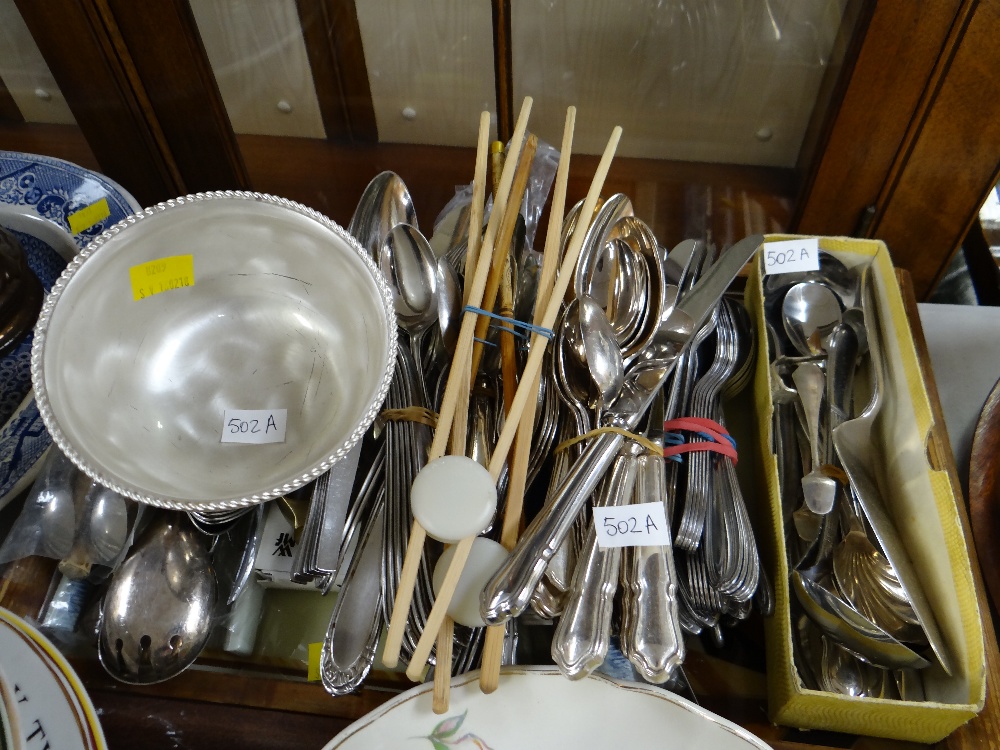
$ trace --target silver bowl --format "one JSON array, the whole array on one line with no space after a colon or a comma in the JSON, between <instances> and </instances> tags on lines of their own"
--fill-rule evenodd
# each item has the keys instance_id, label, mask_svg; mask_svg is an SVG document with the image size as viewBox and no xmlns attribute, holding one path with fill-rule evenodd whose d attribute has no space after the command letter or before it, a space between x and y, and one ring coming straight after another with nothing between
<instances>
[{"instance_id":1,"label":"silver bowl","mask_svg":"<svg viewBox=\"0 0 1000 750\"><path fill-rule=\"evenodd\" d=\"M42 419L58 446L90 477L124 495L149 504L183 510L220 510L251 505L280 496L313 480L348 453L374 419L387 393L395 358L395 320L390 290L366 252L339 225L300 204L256 192L211 192L170 200L125 219L95 239L70 263L46 299L37 324L31 360L33 385ZM287 421L283 442L257 443L224 442L226 410L284 410ZM193 284L169 278L156 295L133 284L133 275L166 258L190 255L193 262Z\"/></svg>"}]
</instances>

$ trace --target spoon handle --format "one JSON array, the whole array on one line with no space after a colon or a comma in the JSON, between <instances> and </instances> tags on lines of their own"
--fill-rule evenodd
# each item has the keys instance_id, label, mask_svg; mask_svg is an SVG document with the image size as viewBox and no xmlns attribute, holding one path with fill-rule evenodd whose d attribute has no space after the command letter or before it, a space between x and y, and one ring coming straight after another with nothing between
<instances>
[{"instance_id":1,"label":"spoon handle","mask_svg":"<svg viewBox=\"0 0 1000 750\"><path fill-rule=\"evenodd\" d=\"M685 650L679 615L677 576L670 545L626 548L624 552L621 641L623 652L646 679L656 684L665 683L684 660ZM645 455L639 458L640 464L636 490L636 503L666 502L666 482L664 461L661 457Z\"/></svg>"},{"instance_id":2,"label":"spoon handle","mask_svg":"<svg viewBox=\"0 0 1000 750\"><path fill-rule=\"evenodd\" d=\"M484 589L481 598L481 613L488 624L498 624L521 614L529 604L532 594L545 572L548 563L573 525L574 519L592 493L618 453L625 438L615 433L605 433L594 438L566 476L550 502L534 519L524 532L511 554Z\"/></svg>"},{"instance_id":3,"label":"spoon handle","mask_svg":"<svg viewBox=\"0 0 1000 750\"><path fill-rule=\"evenodd\" d=\"M380 578L384 507L379 507L367 522L333 610L321 654L321 676L325 689L333 695L345 695L357 689L369 672L374 662L378 638L382 630ZM380 502L385 503L383 491Z\"/></svg>"},{"instance_id":4,"label":"spoon handle","mask_svg":"<svg viewBox=\"0 0 1000 750\"><path fill-rule=\"evenodd\" d=\"M823 395L825 388L825 376L822 369L816 363L805 363L799 365L793 373L792 377L805 412L807 435L810 443L812 467L813 471L818 470L820 463L820 441L819 436L820 426L819 422Z\"/></svg>"},{"instance_id":5,"label":"spoon handle","mask_svg":"<svg viewBox=\"0 0 1000 750\"><path fill-rule=\"evenodd\" d=\"M849 324L840 324L831 334L827 343L828 362L827 368L826 392L829 411L829 430L831 431L851 417L851 402L855 370L859 353L858 336Z\"/></svg>"},{"instance_id":6,"label":"spoon handle","mask_svg":"<svg viewBox=\"0 0 1000 750\"><path fill-rule=\"evenodd\" d=\"M584 678L603 663L609 649L612 605L617 587L621 557L621 548L599 548L594 525L592 521L582 553L575 570L568 601L554 634L550 653L562 672L572 679ZM631 495L637 472L637 459L630 455L622 455L616 460L611 472L604 483L597 504L604 507L621 505L626 497Z\"/></svg>"}]
</instances>

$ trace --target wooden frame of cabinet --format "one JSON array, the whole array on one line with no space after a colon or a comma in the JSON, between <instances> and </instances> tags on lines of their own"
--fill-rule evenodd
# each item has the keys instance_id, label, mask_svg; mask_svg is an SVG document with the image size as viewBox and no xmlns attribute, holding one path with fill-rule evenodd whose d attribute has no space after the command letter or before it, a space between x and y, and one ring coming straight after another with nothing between
<instances>
[{"instance_id":1,"label":"wooden frame of cabinet","mask_svg":"<svg viewBox=\"0 0 1000 750\"><path fill-rule=\"evenodd\" d=\"M342 187L330 197L331 173L302 164L298 139L238 137L233 133L187 0L137 4L121 0L15 0L79 124L79 132L100 169L128 188L147 205L187 192L209 189L269 189L295 183L299 199L344 222L364 182L382 168L430 167L432 174L421 178L429 213L441 208L457 182L466 182L472 168L459 175L452 166L471 164L472 154L453 149L445 160L437 147L379 145L352 0L297 0L314 74L326 82L321 107L329 138L307 144L317 164L334 165ZM774 170L756 169L761 190L795 206L792 216L776 216L780 229L815 234L879 237L888 243L896 264L910 271L918 298L928 295L963 239L1000 168L996 131L1000 126L1000 84L992 74L998 58L990 34L1000 16L1000 0L943 0L929 4L904 0L856 0L848 5L848 35L830 67L829 94L815 113L798 168L775 180ZM0 146L73 157L74 128L26 125L4 114L0 110ZM637 170L652 184L676 184L679 175L725 179L717 166L635 161L617 166L610 177L628 186ZM501 122L510 121L509 1L493 0L496 75ZM743 182L753 169L734 169ZM80 148L81 164L90 155Z\"/></svg>"}]
</instances>

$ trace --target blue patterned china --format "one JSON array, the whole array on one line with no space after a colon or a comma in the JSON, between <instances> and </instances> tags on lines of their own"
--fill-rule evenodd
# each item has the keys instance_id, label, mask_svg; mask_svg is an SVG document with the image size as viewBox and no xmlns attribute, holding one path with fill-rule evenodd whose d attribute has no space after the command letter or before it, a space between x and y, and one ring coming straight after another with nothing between
<instances>
[{"instance_id":1,"label":"blue patterned china","mask_svg":"<svg viewBox=\"0 0 1000 750\"><path fill-rule=\"evenodd\" d=\"M0 150L0 226L11 232L20 243L27 256L28 265L39 278L46 293L75 254L112 225L141 209L133 197L111 180L71 163L56 158ZM0 508L30 484L38 461L51 443L31 395L30 356L33 336L29 334L16 348L0 360L0 474Z\"/></svg>"}]
</instances>

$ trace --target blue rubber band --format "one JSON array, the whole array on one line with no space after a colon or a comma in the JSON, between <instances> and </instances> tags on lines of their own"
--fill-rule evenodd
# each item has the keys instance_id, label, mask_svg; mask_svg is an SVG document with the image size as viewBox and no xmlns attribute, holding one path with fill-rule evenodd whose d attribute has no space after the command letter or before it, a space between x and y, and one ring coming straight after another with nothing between
<instances>
[{"instance_id":1,"label":"blue rubber band","mask_svg":"<svg viewBox=\"0 0 1000 750\"><path fill-rule=\"evenodd\" d=\"M471 312L480 315L484 315L494 319L528 331L532 333L536 333L548 339L552 339L555 332L551 329L529 323L512 318L500 315L484 309L469 305L466 305L463 309L464 312Z\"/></svg>"},{"instance_id":2,"label":"blue rubber band","mask_svg":"<svg viewBox=\"0 0 1000 750\"><path fill-rule=\"evenodd\" d=\"M666 432L664 435L664 444L674 446L688 443L683 434L674 432ZM684 456L680 454L665 457L668 459L679 463L683 463ZM732 446L736 451L737 447L735 439L730 435L722 435ZM714 437L707 433L699 432L698 435L710 442L716 442Z\"/></svg>"},{"instance_id":3,"label":"blue rubber band","mask_svg":"<svg viewBox=\"0 0 1000 750\"><path fill-rule=\"evenodd\" d=\"M500 330L505 332L508 334L525 341L530 340L530 336L519 331L509 329L497 324L490 324L488 328L495 330Z\"/></svg>"},{"instance_id":4,"label":"blue rubber band","mask_svg":"<svg viewBox=\"0 0 1000 750\"><path fill-rule=\"evenodd\" d=\"M738 450L736 442L734 438L730 435L722 435L732 446L734 450ZM713 436L707 433L700 433L696 433L710 442L717 442Z\"/></svg>"}]
</instances>

